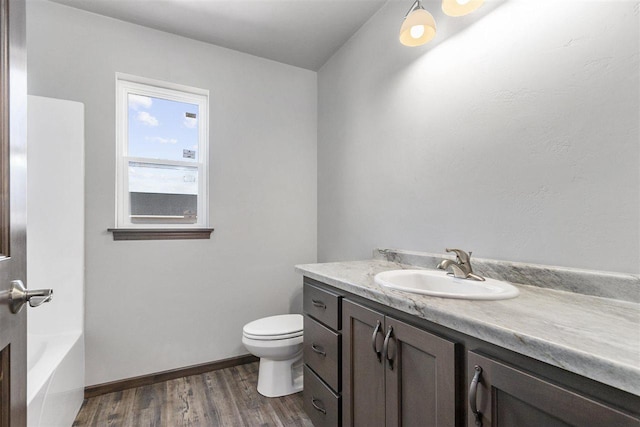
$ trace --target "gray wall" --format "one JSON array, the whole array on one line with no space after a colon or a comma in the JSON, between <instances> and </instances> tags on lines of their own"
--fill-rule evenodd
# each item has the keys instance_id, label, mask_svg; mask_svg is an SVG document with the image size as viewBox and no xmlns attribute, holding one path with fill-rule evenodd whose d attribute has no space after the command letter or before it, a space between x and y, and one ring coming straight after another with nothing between
<instances>
[{"instance_id":1,"label":"gray wall","mask_svg":"<svg viewBox=\"0 0 640 427\"><path fill-rule=\"evenodd\" d=\"M28 1L28 77L30 94L74 100L86 104L86 348L88 385L216 360L246 353L240 341L243 324L262 316L300 310L301 279L293 271L294 264L316 261L316 182L317 88L316 73L43 1ZM106 229L114 226L115 213L115 72L121 72L210 89L210 223L216 229L210 240L114 242Z\"/></svg>"},{"instance_id":2,"label":"gray wall","mask_svg":"<svg viewBox=\"0 0 640 427\"><path fill-rule=\"evenodd\" d=\"M369 258L373 247L391 247L442 253L447 246L473 250L478 257L634 273L640 272L639 92L638 71L639 34L638 9L636 2L536 2L512 0L459 19L436 16L440 32L432 44L412 49L400 45L396 38L408 2L389 1L318 73L318 256L320 261ZM437 16L437 2L425 3Z\"/></svg>"}]
</instances>

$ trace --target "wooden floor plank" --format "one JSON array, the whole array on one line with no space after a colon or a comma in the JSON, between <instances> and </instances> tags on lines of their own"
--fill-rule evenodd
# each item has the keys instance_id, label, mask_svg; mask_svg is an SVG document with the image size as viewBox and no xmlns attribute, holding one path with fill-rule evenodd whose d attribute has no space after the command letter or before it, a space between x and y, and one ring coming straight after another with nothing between
<instances>
[{"instance_id":1,"label":"wooden floor plank","mask_svg":"<svg viewBox=\"0 0 640 427\"><path fill-rule=\"evenodd\" d=\"M161 413L159 409L164 400L161 394L163 388L154 387L158 384L144 386L138 387L135 391L131 412L128 417L131 426L143 426L145 425L157 427L161 426Z\"/></svg>"},{"instance_id":2,"label":"wooden floor plank","mask_svg":"<svg viewBox=\"0 0 640 427\"><path fill-rule=\"evenodd\" d=\"M240 411L241 416L244 422L244 426L268 426L268 412L271 405L260 405L260 394L247 392L247 385L242 374L244 371L241 366L222 374L225 385L227 395L233 398Z\"/></svg>"},{"instance_id":3,"label":"wooden floor plank","mask_svg":"<svg viewBox=\"0 0 640 427\"><path fill-rule=\"evenodd\" d=\"M301 393L279 398L267 398L256 392L258 363L256 362L145 386L86 399L72 427L98 426L121 427L298 427L312 427L311 422L304 412Z\"/></svg>"}]
</instances>

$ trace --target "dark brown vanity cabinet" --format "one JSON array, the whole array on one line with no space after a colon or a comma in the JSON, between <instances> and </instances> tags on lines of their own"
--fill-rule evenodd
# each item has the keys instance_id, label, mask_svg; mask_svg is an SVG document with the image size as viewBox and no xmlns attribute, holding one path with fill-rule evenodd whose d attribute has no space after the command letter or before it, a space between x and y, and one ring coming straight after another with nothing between
<instances>
[{"instance_id":1,"label":"dark brown vanity cabinet","mask_svg":"<svg viewBox=\"0 0 640 427\"><path fill-rule=\"evenodd\" d=\"M484 427L640 427L640 398L625 392L468 336L419 319L411 326L412 318L382 305L305 278L304 292L305 334L304 355L305 365L304 406L315 427L326 426L364 427L393 426L445 427L453 426Z\"/></svg>"},{"instance_id":2,"label":"dark brown vanity cabinet","mask_svg":"<svg viewBox=\"0 0 640 427\"><path fill-rule=\"evenodd\" d=\"M506 426L529 427L566 427L570 426L581 427L587 426L600 427L640 427L640 420L568 389L554 384L546 380L492 358L469 351L467 359L467 371L470 378L468 427L487 427Z\"/></svg>"},{"instance_id":3,"label":"dark brown vanity cabinet","mask_svg":"<svg viewBox=\"0 0 640 427\"><path fill-rule=\"evenodd\" d=\"M425 331L412 326L377 311L344 299L342 308L343 354L343 426L437 426L441 427L456 426L456 408L455 367L456 351L454 343Z\"/></svg>"},{"instance_id":4,"label":"dark brown vanity cabinet","mask_svg":"<svg viewBox=\"0 0 640 427\"><path fill-rule=\"evenodd\" d=\"M304 345L303 356L305 364L304 375L304 390L303 395L305 411L309 416L315 427L336 427L340 425L341 419L341 399L340 395L341 383L341 312L342 296L329 290L318 287L305 281L303 298L304 322Z\"/></svg>"}]
</instances>

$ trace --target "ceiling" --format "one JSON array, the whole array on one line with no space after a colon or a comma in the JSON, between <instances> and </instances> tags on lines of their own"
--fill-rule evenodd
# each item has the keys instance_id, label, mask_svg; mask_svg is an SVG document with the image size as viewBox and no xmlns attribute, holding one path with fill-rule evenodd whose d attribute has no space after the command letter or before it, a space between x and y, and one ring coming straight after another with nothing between
<instances>
[{"instance_id":1,"label":"ceiling","mask_svg":"<svg viewBox=\"0 0 640 427\"><path fill-rule=\"evenodd\" d=\"M316 71L384 4L387 0L52 0L58 3L190 38L284 63Z\"/></svg>"}]
</instances>

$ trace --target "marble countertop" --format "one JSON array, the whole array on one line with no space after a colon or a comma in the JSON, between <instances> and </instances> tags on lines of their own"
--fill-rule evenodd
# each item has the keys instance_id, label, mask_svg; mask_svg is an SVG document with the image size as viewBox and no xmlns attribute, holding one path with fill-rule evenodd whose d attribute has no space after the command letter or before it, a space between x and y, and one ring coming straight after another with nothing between
<instances>
[{"instance_id":1,"label":"marble countertop","mask_svg":"<svg viewBox=\"0 0 640 427\"><path fill-rule=\"evenodd\" d=\"M636 303L513 283L521 292L516 299L496 301L476 301L431 297L384 288L374 282L374 276L380 272L397 269L417 268L410 265L378 259L373 260L297 265L295 270L305 276L404 312L564 369L640 396L640 304Z\"/></svg>"}]
</instances>

